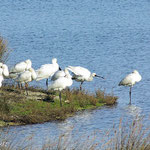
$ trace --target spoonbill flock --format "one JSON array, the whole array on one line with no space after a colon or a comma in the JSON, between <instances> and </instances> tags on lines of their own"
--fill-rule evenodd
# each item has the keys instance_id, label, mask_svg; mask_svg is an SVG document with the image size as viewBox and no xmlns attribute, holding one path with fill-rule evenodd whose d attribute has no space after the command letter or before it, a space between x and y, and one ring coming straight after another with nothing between
<instances>
[{"instance_id":1,"label":"spoonbill flock","mask_svg":"<svg viewBox=\"0 0 150 150\"><path fill-rule=\"evenodd\" d=\"M39 81L45 79L46 79L46 86L48 90L55 90L59 91L60 106L62 106L61 95L61 91L69 87L73 84L73 80L80 82L80 90L82 90L82 85L85 81L89 82L93 80L94 77L98 77L104 79L106 79L104 77L100 76L95 73L91 73L88 69L80 66L69 66L62 70L61 69L57 62L57 58L53 58L51 64L46 64L42 65L39 69L35 70L32 67L32 63L30 59L20 62L16 64L9 70L6 64L0 63L0 88L2 85L2 83L5 78L9 78L14 80L16 82L21 84L25 84L25 89L28 96L27 86L28 88L28 83L34 80ZM129 104L131 104L131 90L134 84L140 81L142 78L138 71L134 70L133 72L129 74L119 82L119 86L129 86L130 88L129 94L130 100ZM51 83L52 84L48 85L48 79L51 78ZM72 74L69 73L71 72Z\"/></svg>"}]
</instances>

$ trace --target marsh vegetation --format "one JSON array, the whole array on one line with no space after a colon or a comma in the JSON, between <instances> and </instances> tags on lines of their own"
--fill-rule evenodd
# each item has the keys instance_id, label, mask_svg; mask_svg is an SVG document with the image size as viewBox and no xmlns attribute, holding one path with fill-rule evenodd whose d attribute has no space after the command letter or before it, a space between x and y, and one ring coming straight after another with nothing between
<instances>
[{"instance_id":1,"label":"marsh vegetation","mask_svg":"<svg viewBox=\"0 0 150 150\"><path fill-rule=\"evenodd\" d=\"M27 124L40 123L55 120L63 120L69 116L71 116L76 112L80 110L97 108L104 105L112 105L116 104L117 100L117 97L112 94L110 95L106 94L104 91L98 90L94 94L87 91L80 91L77 89L73 89L71 90L67 89L62 92L63 102L63 107L60 107L58 94L57 92L49 91L48 92L45 90L33 87L29 87L29 94L27 97L25 90L26 89L21 90L11 85L6 85L8 86L3 86L0 91L0 120L4 121L5 122L20 124Z\"/></svg>"}]
</instances>

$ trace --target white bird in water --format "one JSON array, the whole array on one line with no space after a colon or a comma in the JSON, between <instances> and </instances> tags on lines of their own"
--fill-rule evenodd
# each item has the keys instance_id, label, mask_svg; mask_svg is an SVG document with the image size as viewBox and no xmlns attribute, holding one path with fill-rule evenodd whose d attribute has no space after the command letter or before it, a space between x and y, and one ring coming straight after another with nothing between
<instances>
[{"instance_id":1,"label":"white bird in water","mask_svg":"<svg viewBox=\"0 0 150 150\"><path fill-rule=\"evenodd\" d=\"M36 79L37 76L36 73L33 68L29 68L28 70L23 72L24 73L18 74L20 75L16 78L16 82L18 82L22 84L25 84L26 92L28 96L27 88L28 86L28 82L30 82Z\"/></svg>"},{"instance_id":2,"label":"white bird in water","mask_svg":"<svg viewBox=\"0 0 150 150\"><path fill-rule=\"evenodd\" d=\"M131 90L134 84L137 82L141 81L142 77L141 76L137 70L134 70L132 73L128 74L125 78L120 81L119 86L129 86L130 88L129 94L130 100L129 104L131 104Z\"/></svg>"},{"instance_id":3,"label":"white bird in water","mask_svg":"<svg viewBox=\"0 0 150 150\"><path fill-rule=\"evenodd\" d=\"M105 78L98 75L95 74L97 73L92 73L87 69L79 66L73 67L75 66L68 66L68 70L70 70L73 74L72 80L73 79L77 81L77 82L81 82L80 86L80 90L82 90L82 85L84 81L88 81L88 82L93 80L93 77L99 77L105 79Z\"/></svg>"},{"instance_id":4,"label":"white bird in water","mask_svg":"<svg viewBox=\"0 0 150 150\"><path fill-rule=\"evenodd\" d=\"M37 71L36 69L37 76L36 81L43 80L41 79L46 79L46 85L48 89L48 78L54 75L55 72L59 70L59 66L57 62L57 59L55 58L52 59L52 64L48 64L42 65Z\"/></svg>"},{"instance_id":5,"label":"white bird in water","mask_svg":"<svg viewBox=\"0 0 150 150\"><path fill-rule=\"evenodd\" d=\"M57 79L53 81L51 85L49 85L48 89L51 90L58 90L59 92L60 105L62 108L61 96L61 92L63 89L67 89L66 88L71 86L73 82L72 80L72 76L70 75L68 70L66 68L65 71L65 76L61 76Z\"/></svg>"},{"instance_id":6,"label":"white bird in water","mask_svg":"<svg viewBox=\"0 0 150 150\"><path fill-rule=\"evenodd\" d=\"M2 85L2 83L5 77L6 79L9 75L9 71L7 65L6 65L2 63L0 63L0 88Z\"/></svg>"}]
</instances>

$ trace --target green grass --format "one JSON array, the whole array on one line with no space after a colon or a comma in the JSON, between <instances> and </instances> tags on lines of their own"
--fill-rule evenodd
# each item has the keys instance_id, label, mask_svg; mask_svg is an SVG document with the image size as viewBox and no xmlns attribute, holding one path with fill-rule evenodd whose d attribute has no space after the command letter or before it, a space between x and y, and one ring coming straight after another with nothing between
<instances>
[{"instance_id":1,"label":"green grass","mask_svg":"<svg viewBox=\"0 0 150 150\"><path fill-rule=\"evenodd\" d=\"M117 98L113 95L109 95L104 92L105 91L98 90L94 93L91 93L87 91L79 91L78 89L74 89L70 90L68 89L62 92L62 99L63 107L60 107L60 103L58 95L59 93L57 92L49 91L49 94L47 96L47 92L42 89L30 87L29 91L29 95L27 97L24 90L20 90L11 86L6 86L1 88L0 93L0 120L1 120L5 122L10 122L24 124L28 124L41 123L54 120L63 120L67 118L69 116L71 116L75 114L75 112L86 109L95 109L107 104L109 105L113 105L117 102Z\"/></svg>"}]
</instances>

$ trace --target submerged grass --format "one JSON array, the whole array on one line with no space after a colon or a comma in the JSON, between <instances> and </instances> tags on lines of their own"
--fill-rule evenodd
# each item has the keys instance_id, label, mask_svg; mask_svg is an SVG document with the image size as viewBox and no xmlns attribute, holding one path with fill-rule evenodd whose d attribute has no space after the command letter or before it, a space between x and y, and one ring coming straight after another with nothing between
<instances>
[{"instance_id":1,"label":"submerged grass","mask_svg":"<svg viewBox=\"0 0 150 150\"><path fill-rule=\"evenodd\" d=\"M50 91L48 92L42 89L31 87L27 90L29 90L29 94L27 97L25 90L21 90L10 85L6 85L8 86L3 86L0 90L0 120L6 122L7 122L7 124L11 123L12 125L12 122L18 124L18 123L23 124L28 124L41 123L49 121L58 120L63 120L72 115L76 112L80 110L87 109L94 109L94 108L102 106L106 104L111 105L115 104L117 102L117 98L113 95L108 95L104 93L104 91L97 90L94 94L87 91L79 91L78 89L74 89L70 90L68 89L63 91L62 94L63 103L63 107L60 107L59 99L58 94L57 92Z\"/></svg>"}]
</instances>

